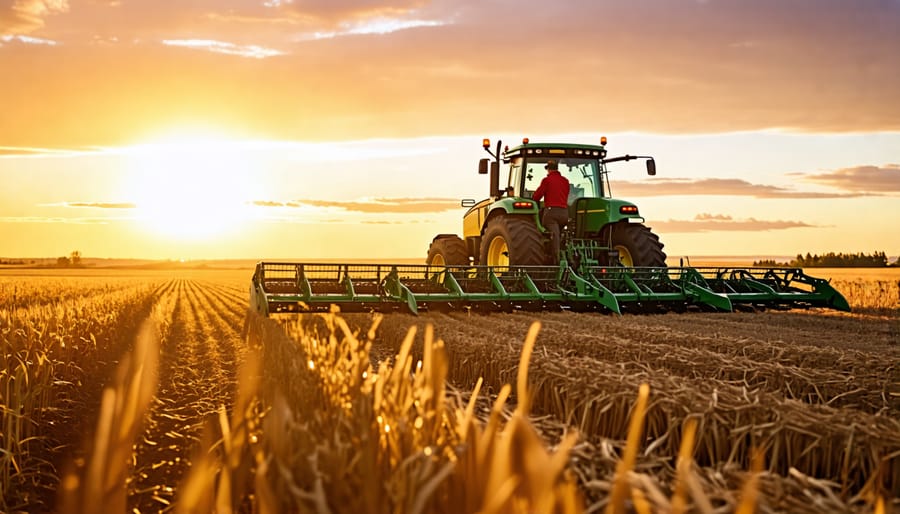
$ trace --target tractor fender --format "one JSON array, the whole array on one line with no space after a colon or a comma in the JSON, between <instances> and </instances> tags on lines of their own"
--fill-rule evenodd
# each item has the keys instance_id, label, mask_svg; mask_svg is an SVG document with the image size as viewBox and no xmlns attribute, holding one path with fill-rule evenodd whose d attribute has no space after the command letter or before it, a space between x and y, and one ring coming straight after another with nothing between
<instances>
[{"instance_id":1,"label":"tractor fender","mask_svg":"<svg viewBox=\"0 0 900 514\"><path fill-rule=\"evenodd\" d=\"M540 211L538 206L538 202L524 198L514 198L504 198L497 201L490 207L484 222L481 227L481 235L483 236L488 223L497 216L504 216L509 215L514 216L529 217L533 219L540 232L546 232L540 221ZM513 204L517 202L524 202L528 201L532 203L532 208L516 208Z\"/></svg>"},{"instance_id":2,"label":"tractor fender","mask_svg":"<svg viewBox=\"0 0 900 514\"><path fill-rule=\"evenodd\" d=\"M621 222L644 222L644 218L638 212L634 213L621 212L623 207L636 207L634 203L628 201L612 198L580 198L570 208L570 218L575 220L581 234L597 234L606 227Z\"/></svg>"},{"instance_id":3,"label":"tractor fender","mask_svg":"<svg viewBox=\"0 0 900 514\"><path fill-rule=\"evenodd\" d=\"M452 238L458 238L458 234L438 234L433 238L432 243L437 241L441 239Z\"/></svg>"}]
</instances>

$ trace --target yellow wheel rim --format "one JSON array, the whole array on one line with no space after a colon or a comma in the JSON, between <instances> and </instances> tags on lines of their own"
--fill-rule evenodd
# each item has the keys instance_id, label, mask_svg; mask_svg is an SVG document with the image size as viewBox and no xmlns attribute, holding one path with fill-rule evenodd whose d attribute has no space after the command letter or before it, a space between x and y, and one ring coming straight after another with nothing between
<instances>
[{"instance_id":1,"label":"yellow wheel rim","mask_svg":"<svg viewBox=\"0 0 900 514\"><path fill-rule=\"evenodd\" d=\"M619 260L622 265L626 267L634 267L634 261L632 256L630 252L625 246L618 245L613 248L619 253Z\"/></svg>"},{"instance_id":2,"label":"yellow wheel rim","mask_svg":"<svg viewBox=\"0 0 900 514\"><path fill-rule=\"evenodd\" d=\"M446 263L442 254L437 254L432 258L431 265L440 266L446 266Z\"/></svg>"},{"instance_id":3,"label":"yellow wheel rim","mask_svg":"<svg viewBox=\"0 0 900 514\"><path fill-rule=\"evenodd\" d=\"M487 264L491 266L501 266L505 267L509 266L509 251L507 243L503 237L495 237L490 243L487 254Z\"/></svg>"}]
</instances>

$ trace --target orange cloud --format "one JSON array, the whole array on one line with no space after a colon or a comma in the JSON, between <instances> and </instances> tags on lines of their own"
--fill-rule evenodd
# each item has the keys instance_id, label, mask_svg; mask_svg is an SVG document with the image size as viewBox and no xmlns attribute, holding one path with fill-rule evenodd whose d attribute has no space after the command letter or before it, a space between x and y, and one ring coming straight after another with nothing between
<instances>
[{"instance_id":1,"label":"orange cloud","mask_svg":"<svg viewBox=\"0 0 900 514\"><path fill-rule=\"evenodd\" d=\"M848 198L871 195L868 193L835 193L800 191L769 185L755 184L739 179L719 179L715 178L699 179L657 179L640 182L615 182L612 186L612 193L617 196L631 197L717 195L718 196L749 196L757 198L802 199L815 199Z\"/></svg>"},{"instance_id":2,"label":"orange cloud","mask_svg":"<svg viewBox=\"0 0 900 514\"><path fill-rule=\"evenodd\" d=\"M695 220L700 221L730 221L734 219L731 216L719 214L702 213L695 216Z\"/></svg>"},{"instance_id":3,"label":"orange cloud","mask_svg":"<svg viewBox=\"0 0 900 514\"><path fill-rule=\"evenodd\" d=\"M111 221L125 220L129 218L86 217L50 217L28 216L22 216L18 217L0 217L0 223L20 223L67 224L89 225L102 224L107 224Z\"/></svg>"},{"instance_id":4,"label":"orange cloud","mask_svg":"<svg viewBox=\"0 0 900 514\"><path fill-rule=\"evenodd\" d=\"M298 2L290 2L274 0L269 0L268 5L282 12L294 14L302 18L310 18L334 24L338 22L350 19L362 19L380 17L392 17L403 16L424 6L427 2L420 0L395 0L391 1L379 0L317 0Z\"/></svg>"},{"instance_id":5,"label":"orange cloud","mask_svg":"<svg viewBox=\"0 0 900 514\"><path fill-rule=\"evenodd\" d=\"M43 157L76 156L104 152L104 149L96 147L68 148L46 148L24 147L0 146L0 158L7 157L34 157L38 158Z\"/></svg>"},{"instance_id":6,"label":"orange cloud","mask_svg":"<svg viewBox=\"0 0 900 514\"><path fill-rule=\"evenodd\" d=\"M23 99L4 108L0 139L6 145L43 146L129 143L179 124L201 121L269 139L318 141L501 133L513 127L521 134L595 132L601 119L604 132L709 133L773 128L818 132L900 131L900 70L895 61L900 44L900 9L885 0L817 0L733 2L648 0L644 2L559 2L520 6L499 14L496 2L402 0L213 2L157 2L133 0L115 7L82 1L36 34L63 43L51 48L34 45L6 45L0 48L0 69L17 71L0 82L0 98ZM162 44L162 40L226 42L237 55L187 51ZM11 4L32 13L32 25L69 3L16 0ZM276 59L241 59L239 50L255 47L285 52ZM506 14L517 29L498 31L497 20ZM560 76L538 70L537 63L555 63ZM316 34L353 34L349 37L309 38ZM597 31L597 19L616 20ZM13 8L3 9L7 27ZM527 54L527 64L510 57Z\"/></svg>"},{"instance_id":7,"label":"orange cloud","mask_svg":"<svg viewBox=\"0 0 900 514\"><path fill-rule=\"evenodd\" d=\"M193 39L187 39L183 40L163 40L164 45L204 50L216 53L261 59L274 56L283 55L284 52L271 48L267 48L257 45L238 45L233 43L215 40Z\"/></svg>"},{"instance_id":8,"label":"orange cloud","mask_svg":"<svg viewBox=\"0 0 900 514\"><path fill-rule=\"evenodd\" d=\"M426 213L441 212L460 208L460 203L458 199L438 198L422 198L418 199L404 198L376 198L371 200L355 201L340 201L305 199L288 202L266 201L262 200L252 202L255 206L266 207L287 207L296 208L306 206L325 208L334 208L363 213Z\"/></svg>"},{"instance_id":9,"label":"orange cloud","mask_svg":"<svg viewBox=\"0 0 900 514\"><path fill-rule=\"evenodd\" d=\"M693 220L648 221L648 225L663 233L692 233L722 231L729 232L735 231L746 232L781 230L795 228L812 228L817 227L800 221L766 220L758 220L754 218L750 218L743 220L736 220L727 215L702 213L697 215Z\"/></svg>"},{"instance_id":10,"label":"orange cloud","mask_svg":"<svg viewBox=\"0 0 900 514\"><path fill-rule=\"evenodd\" d=\"M38 155L44 153L44 149L29 148L19 147L0 147L0 157L7 156L21 156Z\"/></svg>"},{"instance_id":11,"label":"orange cloud","mask_svg":"<svg viewBox=\"0 0 900 514\"><path fill-rule=\"evenodd\" d=\"M44 26L44 18L50 15L67 12L69 8L68 0L11 0L13 1L0 3L0 35L13 34L26 34Z\"/></svg>"},{"instance_id":12,"label":"orange cloud","mask_svg":"<svg viewBox=\"0 0 900 514\"><path fill-rule=\"evenodd\" d=\"M77 208L91 208L114 209L132 209L136 208L136 204L121 202L122 203L100 202L66 202L61 206Z\"/></svg>"},{"instance_id":13,"label":"orange cloud","mask_svg":"<svg viewBox=\"0 0 900 514\"><path fill-rule=\"evenodd\" d=\"M849 191L860 192L900 193L900 164L888 164L880 167L869 165L840 169L834 172L801 176L804 180L829 186Z\"/></svg>"}]
</instances>

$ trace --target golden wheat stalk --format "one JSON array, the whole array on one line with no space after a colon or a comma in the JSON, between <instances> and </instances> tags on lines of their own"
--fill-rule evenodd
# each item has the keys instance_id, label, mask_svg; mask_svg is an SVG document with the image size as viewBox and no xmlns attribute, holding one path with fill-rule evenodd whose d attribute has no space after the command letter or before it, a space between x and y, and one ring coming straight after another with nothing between
<instances>
[{"instance_id":1,"label":"golden wheat stalk","mask_svg":"<svg viewBox=\"0 0 900 514\"><path fill-rule=\"evenodd\" d=\"M104 389L98 421L86 465L82 472L70 471L62 480L60 491L60 513L76 514L125 512L127 504L126 482L129 476L134 440L141 427L144 415L156 389L159 353L158 328L151 319L144 323L139 332L132 353L124 358L117 370L113 385Z\"/></svg>"}]
</instances>

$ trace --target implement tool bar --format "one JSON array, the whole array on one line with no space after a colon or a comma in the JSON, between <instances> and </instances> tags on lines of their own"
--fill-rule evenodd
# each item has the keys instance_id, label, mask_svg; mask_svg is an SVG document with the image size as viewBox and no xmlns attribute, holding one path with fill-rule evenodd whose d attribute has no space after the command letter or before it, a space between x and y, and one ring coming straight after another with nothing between
<instances>
[{"instance_id":1,"label":"implement tool bar","mask_svg":"<svg viewBox=\"0 0 900 514\"><path fill-rule=\"evenodd\" d=\"M733 311L736 307L755 308L824 307L849 311L849 304L826 280L810 277L797 268L658 268L584 267L576 271L563 262L558 266L453 266L262 262L257 264L251 287L251 306L262 314L330 311L333 304L345 312L402 312L417 313L422 310L448 310L471 309L480 311L561 310L616 312L661 312L691 308L714 311Z\"/></svg>"}]
</instances>

